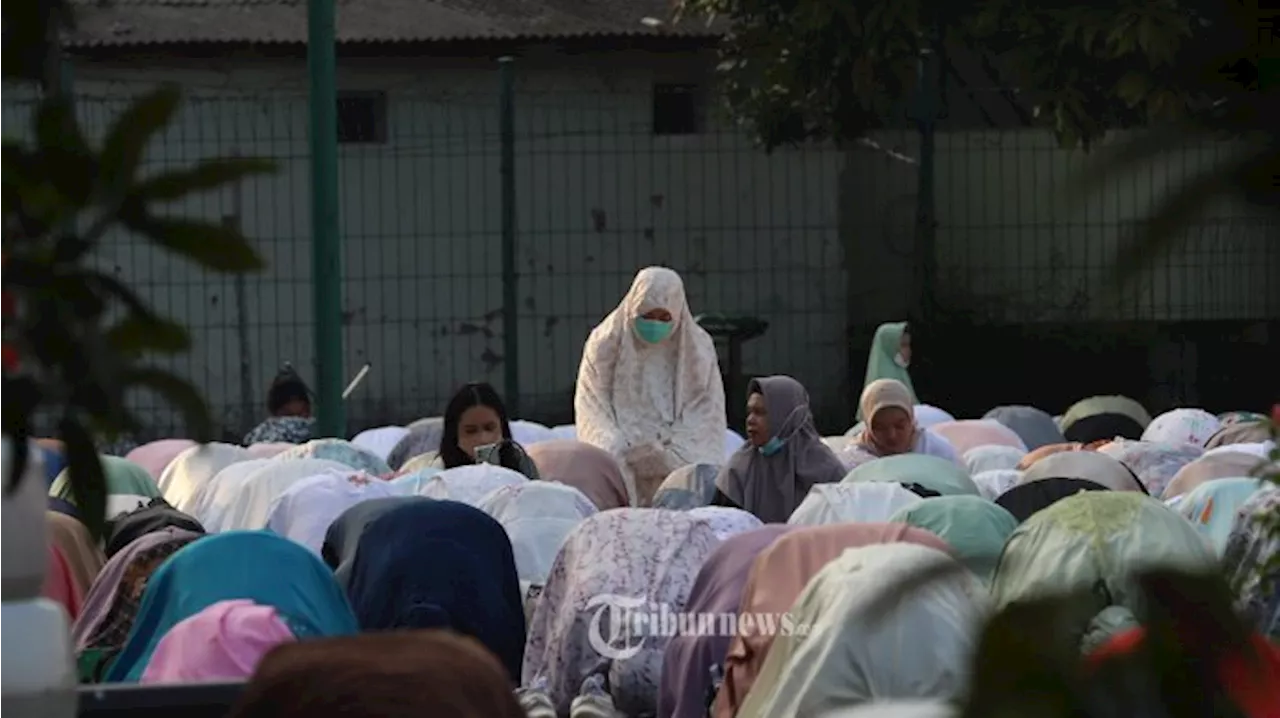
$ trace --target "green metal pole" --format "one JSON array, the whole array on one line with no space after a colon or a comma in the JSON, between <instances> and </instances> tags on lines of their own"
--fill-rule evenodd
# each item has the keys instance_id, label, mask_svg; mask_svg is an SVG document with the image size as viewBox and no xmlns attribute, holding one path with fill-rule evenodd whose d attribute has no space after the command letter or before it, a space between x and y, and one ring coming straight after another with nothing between
<instances>
[{"instance_id":1,"label":"green metal pole","mask_svg":"<svg viewBox=\"0 0 1280 718\"><path fill-rule=\"evenodd\" d=\"M503 310L504 380L505 403L511 416L518 416L520 395L519 368L518 281L516 251L516 202L514 104L514 58L507 56L499 59L500 78L501 194Z\"/></svg>"},{"instance_id":2,"label":"green metal pole","mask_svg":"<svg viewBox=\"0 0 1280 718\"><path fill-rule=\"evenodd\" d=\"M936 258L936 126L940 111L939 82L939 45L936 41L936 32L931 32L928 44L922 53L918 64L917 113L916 121L920 136L920 158L917 199L917 220L915 238L917 263L915 269L917 310L918 316L928 321L934 316L936 308L935 283L937 279Z\"/></svg>"},{"instance_id":3,"label":"green metal pole","mask_svg":"<svg viewBox=\"0 0 1280 718\"><path fill-rule=\"evenodd\" d=\"M342 288L337 171L337 122L335 36L335 0L308 0L308 52L312 189L312 269L314 334L316 367L317 425L321 436L343 437L346 432L342 394L343 350Z\"/></svg>"}]
</instances>

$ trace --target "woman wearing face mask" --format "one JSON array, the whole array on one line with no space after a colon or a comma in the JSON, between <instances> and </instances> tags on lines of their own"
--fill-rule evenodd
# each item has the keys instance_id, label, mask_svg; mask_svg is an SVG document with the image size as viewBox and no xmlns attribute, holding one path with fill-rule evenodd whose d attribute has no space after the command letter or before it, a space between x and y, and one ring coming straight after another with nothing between
<instances>
[{"instance_id":1,"label":"woman wearing face mask","mask_svg":"<svg viewBox=\"0 0 1280 718\"><path fill-rule=\"evenodd\" d=\"M876 457L882 457L908 453L930 454L962 464L961 458L952 445L939 435L917 425L913 415L914 401L910 388L895 379L877 379L864 388L860 402L860 415L866 416L866 426L854 439L853 443L860 450Z\"/></svg>"},{"instance_id":2,"label":"woman wearing face mask","mask_svg":"<svg viewBox=\"0 0 1280 718\"><path fill-rule=\"evenodd\" d=\"M786 376L774 376L752 380L748 388L747 443L732 456L717 478L714 504L742 508L767 523L785 523L795 509L804 499L814 484L839 482L845 473L842 463L822 441L814 425L806 390L798 381Z\"/></svg>"},{"instance_id":3,"label":"woman wearing face mask","mask_svg":"<svg viewBox=\"0 0 1280 718\"><path fill-rule=\"evenodd\" d=\"M448 469L477 463L477 448L495 444L511 438L510 426L504 405L496 390L488 383L469 383L460 388L446 407L443 422L443 431L439 451L440 463Z\"/></svg>"},{"instance_id":4,"label":"woman wearing face mask","mask_svg":"<svg viewBox=\"0 0 1280 718\"><path fill-rule=\"evenodd\" d=\"M881 324L877 329L869 354L864 383L864 388L880 379L893 379L904 385L908 391L913 406L917 403L911 378L908 370L912 355L911 337L909 327L905 321ZM863 409L860 405L856 416L859 421L866 420Z\"/></svg>"},{"instance_id":5,"label":"woman wearing face mask","mask_svg":"<svg viewBox=\"0 0 1280 718\"><path fill-rule=\"evenodd\" d=\"M726 424L723 386L713 339L693 320L680 276L668 268L650 267L639 271L622 303L592 331L585 346L575 392L576 428L579 440L601 448L619 460L631 505L647 505L659 485L673 470L690 464L722 462Z\"/></svg>"}]
</instances>

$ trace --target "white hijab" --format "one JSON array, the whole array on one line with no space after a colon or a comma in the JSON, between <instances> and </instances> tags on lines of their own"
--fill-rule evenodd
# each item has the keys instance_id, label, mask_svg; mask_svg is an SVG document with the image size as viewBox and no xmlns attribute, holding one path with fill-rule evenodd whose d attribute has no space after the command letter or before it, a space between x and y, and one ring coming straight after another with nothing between
<instances>
[{"instance_id":1,"label":"white hijab","mask_svg":"<svg viewBox=\"0 0 1280 718\"><path fill-rule=\"evenodd\" d=\"M156 483L167 503L180 511L193 515L192 504L198 489L211 480L221 471L232 464L253 459L251 453L243 447L222 443L211 443L191 447L183 451L168 464Z\"/></svg>"},{"instance_id":2,"label":"white hijab","mask_svg":"<svg viewBox=\"0 0 1280 718\"><path fill-rule=\"evenodd\" d=\"M538 423L524 420L516 420L509 422L513 441L525 447L557 438L552 429Z\"/></svg>"},{"instance_id":3,"label":"white hijab","mask_svg":"<svg viewBox=\"0 0 1280 718\"><path fill-rule=\"evenodd\" d=\"M351 468L339 462L326 459L269 459L247 471L243 470L232 473L223 472L209 485L210 493L199 517L208 532L212 533L236 530L259 530L266 526L272 502L291 485L303 479L327 473L352 473ZM240 468L241 463L231 468Z\"/></svg>"},{"instance_id":4,"label":"white hijab","mask_svg":"<svg viewBox=\"0 0 1280 718\"><path fill-rule=\"evenodd\" d=\"M560 483L547 481L530 481L501 487L488 493L477 502L476 506L490 515L504 527L511 541L519 578L524 586L545 584L555 559L568 536L583 520L599 512L587 496L577 489Z\"/></svg>"},{"instance_id":5,"label":"white hijab","mask_svg":"<svg viewBox=\"0 0 1280 718\"><path fill-rule=\"evenodd\" d=\"M667 473L688 464L718 464L723 461L726 424L724 390L714 343L690 313L681 277L671 269L650 266L640 271L622 302L591 333L585 345L576 386L574 405L578 438L619 458L630 499L636 503L635 477L622 456L627 449L657 442L663 446L669 467ZM653 309L666 309L672 316L672 333L658 344L648 344L636 334L634 321Z\"/></svg>"},{"instance_id":6,"label":"white hijab","mask_svg":"<svg viewBox=\"0 0 1280 718\"><path fill-rule=\"evenodd\" d=\"M814 526L855 522L885 523L899 510L913 505L923 500L920 496L898 484L887 482L862 482L846 484L818 484L811 488L808 494L792 514L787 523L791 525Z\"/></svg>"},{"instance_id":7,"label":"white hijab","mask_svg":"<svg viewBox=\"0 0 1280 718\"><path fill-rule=\"evenodd\" d=\"M439 472L422 480L406 480L403 476L395 482L403 482L410 493L430 498L456 501L477 506L482 498L494 490L505 486L526 484L528 478L516 471L492 464L476 464L457 467Z\"/></svg>"},{"instance_id":8,"label":"white hijab","mask_svg":"<svg viewBox=\"0 0 1280 718\"><path fill-rule=\"evenodd\" d=\"M969 664L987 604L985 588L968 572L955 571L917 588L889 604L888 611L871 611L907 577L954 559L934 549L910 543L894 543L849 549L814 576L789 612L799 631L777 637L737 717L742 718L795 718L877 701L907 699L948 699L960 696L966 687Z\"/></svg>"},{"instance_id":9,"label":"white hijab","mask_svg":"<svg viewBox=\"0 0 1280 718\"><path fill-rule=\"evenodd\" d=\"M386 460L399 442L410 433L408 429L398 426L386 426L366 430L356 435L350 442L356 446L365 449Z\"/></svg>"},{"instance_id":10,"label":"white hijab","mask_svg":"<svg viewBox=\"0 0 1280 718\"><path fill-rule=\"evenodd\" d=\"M349 470L345 472L324 473L302 479L290 485L271 502L265 527L277 534L288 538L320 554L328 528L344 511L365 500L399 496L400 492L390 483L364 473Z\"/></svg>"}]
</instances>

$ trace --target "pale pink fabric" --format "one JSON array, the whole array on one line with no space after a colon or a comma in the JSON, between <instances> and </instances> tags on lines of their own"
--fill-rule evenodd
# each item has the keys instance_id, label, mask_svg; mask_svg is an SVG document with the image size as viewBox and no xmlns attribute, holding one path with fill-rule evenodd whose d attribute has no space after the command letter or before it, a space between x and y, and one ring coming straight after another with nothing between
<instances>
[{"instance_id":1,"label":"pale pink fabric","mask_svg":"<svg viewBox=\"0 0 1280 718\"><path fill-rule=\"evenodd\" d=\"M180 453L196 445L196 442L185 439L165 439L148 443L138 447L129 452L125 458L142 467L154 479L158 481L166 468Z\"/></svg>"},{"instance_id":2,"label":"pale pink fabric","mask_svg":"<svg viewBox=\"0 0 1280 718\"><path fill-rule=\"evenodd\" d=\"M789 610L809 581L828 563L838 557L847 549L879 544L904 542L923 545L950 554L952 549L941 539L927 531L898 523L843 523L814 527L797 528L778 538L754 560L743 590L739 612L745 614L780 616ZM737 713L764 663L775 636L764 631L732 637L724 665L724 680L711 711L714 718L731 718Z\"/></svg>"},{"instance_id":3,"label":"pale pink fabric","mask_svg":"<svg viewBox=\"0 0 1280 718\"><path fill-rule=\"evenodd\" d=\"M272 607L259 605L245 598L218 602L174 625L159 642L140 680L144 683L170 683L246 679L251 676L260 660L271 650L280 644L295 641L294 635Z\"/></svg>"},{"instance_id":4,"label":"pale pink fabric","mask_svg":"<svg viewBox=\"0 0 1280 718\"><path fill-rule=\"evenodd\" d=\"M978 446L995 445L1011 447L1026 452L1027 448L1021 438L1013 430L994 420L962 420L942 423L932 426L931 430L949 441L960 455Z\"/></svg>"},{"instance_id":5,"label":"pale pink fabric","mask_svg":"<svg viewBox=\"0 0 1280 718\"><path fill-rule=\"evenodd\" d=\"M73 620L79 615L82 607L83 591L78 589L72 577L72 573L65 558L56 546L50 545L48 549L48 567L42 592L43 596L60 604L65 608L69 617Z\"/></svg>"},{"instance_id":6,"label":"pale pink fabric","mask_svg":"<svg viewBox=\"0 0 1280 718\"><path fill-rule=\"evenodd\" d=\"M264 442L250 445L246 448L253 459L265 459L272 458L285 451L296 447L296 444L285 442Z\"/></svg>"}]
</instances>

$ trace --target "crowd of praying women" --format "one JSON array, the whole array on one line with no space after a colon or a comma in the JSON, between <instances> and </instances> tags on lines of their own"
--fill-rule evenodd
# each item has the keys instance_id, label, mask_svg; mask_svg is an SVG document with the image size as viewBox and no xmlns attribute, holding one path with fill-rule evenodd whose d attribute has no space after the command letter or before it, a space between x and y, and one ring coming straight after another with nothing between
<instances>
[{"instance_id":1,"label":"crowd of praying women","mask_svg":"<svg viewBox=\"0 0 1280 718\"><path fill-rule=\"evenodd\" d=\"M917 400L910 378L910 328L888 323L877 332L854 425L844 436L819 436L804 386L792 376L762 377L749 381L745 437L726 427L724 390L712 340L693 320L678 273L653 266L639 272L626 296L587 338L576 385L574 425L551 427L509 418L497 393L487 384L464 385L438 417L364 431L350 440L314 437L309 393L295 374L284 373L268 392L271 417L236 445L163 439L102 460L109 494L104 539L91 540L66 475L58 441L39 440L49 478L50 570L45 592L70 613L81 681L159 683L247 679L235 716L498 716L786 718L804 716L950 716L947 701L963 695L978 632L993 610L1050 593L1090 586L1096 603L1076 627L1082 655L1105 656L1140 641L1144 611L1129 582L1134 570L1157 565L1221 569L1235 581L1240 614L1256 632L1273 687L1280 678L1280 584L1261 567L1274 564L1278 541L1259 518L1280 512L1280 487L1256 479L1276 448L1265 416L1179 408L1152 418L1138 402L1117 395L1085 398L1058 417L1029 406L996 406L982 418L958 418ZM624 653L599 650L599 596L621 596L691 615L782 616L804 631L654 631ZM1280 715L1279 690L1240 700L1247 716ZM921 570L957 565L924 587L899 592L900 581Z\"/></svg>"}]
</instances>

